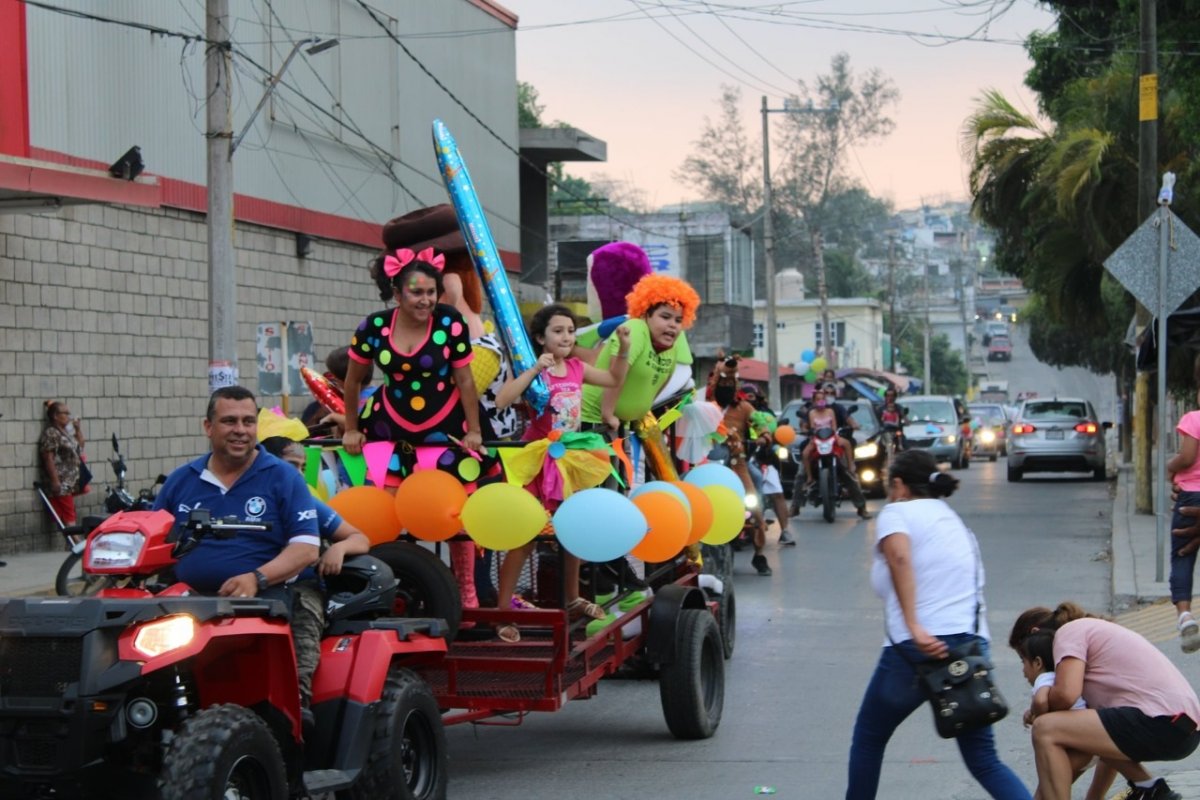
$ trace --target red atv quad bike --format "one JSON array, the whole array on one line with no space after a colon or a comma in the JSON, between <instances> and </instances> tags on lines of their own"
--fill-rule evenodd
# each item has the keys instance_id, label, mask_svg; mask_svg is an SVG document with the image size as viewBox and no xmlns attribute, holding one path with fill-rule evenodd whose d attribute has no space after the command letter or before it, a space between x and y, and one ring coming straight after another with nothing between
<instances>
[{"instance_id":1,"label":"red atv quad bike","mask_svg":"<svg viewBox=\"0 0 1200 800\"><path fill-rule=\"evenodd\" d=\"M442 619L391 618L397 581L386 563L369 556L346 559L342 574L328 580L327 625L313 682L312 723L303 724L287 609L281 600L198 596L185 585L162 580L176 560L202 536L228 537L256 526L252 523L213 522L204 511L193 511L183 536L168 511L117 513L90 533L84 557L85 570L124 577L123 588L107 588L95 597L0 599L0 798L160 798L166 800L276 800L335 792L338 800L435 800L446 797L447 755L440 710L432 692L414 669L442 660L447 649Z\"/></svg>"}]
</instances>

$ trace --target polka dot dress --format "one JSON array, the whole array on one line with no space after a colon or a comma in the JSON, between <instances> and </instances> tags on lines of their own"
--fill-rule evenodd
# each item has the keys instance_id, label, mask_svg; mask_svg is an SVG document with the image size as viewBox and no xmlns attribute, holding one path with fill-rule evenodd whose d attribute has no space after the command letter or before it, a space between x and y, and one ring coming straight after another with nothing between
<instances>
[{"instance_id":1,"label":"polka dot dress","mask_svg":"<svg viewBox=\"0 0 1200 800\"><path fill-rule=\"evenodd\" d=\"M385 384L368 399L360 414L360 427L368 441L391 441L410 445L448 443L447 435L460 438L466 433L467 425L453 371L472 362L473 354L465 321L455 308L438 304L432 311L426 339L412 352L401 352L391 336L399 310L390 309L371 314L360 324L351 341L349 356L360 363L375 363L384 376ZM437 466L452 472L468 482L476 476L461 475L459 451L452 450L443 455ZM398 448L389 471L403 475L412 468L411 448Z\"/></svg>"}]
</instances>

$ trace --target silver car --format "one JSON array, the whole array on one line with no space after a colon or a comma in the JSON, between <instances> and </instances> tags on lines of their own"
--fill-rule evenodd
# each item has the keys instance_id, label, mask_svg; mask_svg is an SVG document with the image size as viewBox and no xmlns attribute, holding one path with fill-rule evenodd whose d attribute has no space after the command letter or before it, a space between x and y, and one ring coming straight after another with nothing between
<instances>
[{"instance_id":1,"label":"silver car","mask_svg":"<svg viewBox=\"0 0 1200 800\"><path fill-rule=\"evenodd\" d=\"M1026 472L1091 472L1095 481L1107 480L1105 431L1111 427L1111 422L1100 422L1091 403L1081 398L1040 398L1024 399L1009 430L1007 462L1007 475L1010 482L1020 481Z\"/></svg>"},{"instance_id":2,"label":"silver car","mask_svg":"<svg viewBox=\"0 0 1200 800\"><path fill-rule=\"evenodd\" d=\"M905 447L927 450L940 462L949 461L954 469L970 468L970 440L962 436L962 424L968 419L967 410L958 398L941 395L908 395L897 398L897 404L907 409L906 422L903 429Z\"/></svg>"}]
</instances>

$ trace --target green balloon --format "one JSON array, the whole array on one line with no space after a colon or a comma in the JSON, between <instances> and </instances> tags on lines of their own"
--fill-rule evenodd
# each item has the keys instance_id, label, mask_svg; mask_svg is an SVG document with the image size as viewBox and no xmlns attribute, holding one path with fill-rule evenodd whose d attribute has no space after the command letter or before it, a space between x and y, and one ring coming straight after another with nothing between
<instances>
[{"instance_id":1,"label":"green balloon","mask_svg":"<svg viewBox=\"0 0 1200 800\"><path fill-rule=\"evenodd\" d=\"M810 383L815 382L818 376L816 371L810 367L810 369L805 373L804 377L805 381L810 382Z\"/></svg>"}]
</instances>

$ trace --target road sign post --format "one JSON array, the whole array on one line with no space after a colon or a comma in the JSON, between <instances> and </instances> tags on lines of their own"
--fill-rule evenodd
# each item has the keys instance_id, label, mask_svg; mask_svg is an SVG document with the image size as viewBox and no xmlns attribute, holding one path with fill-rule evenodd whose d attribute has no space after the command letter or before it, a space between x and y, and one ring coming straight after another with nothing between
<instances>
[{"instance_id":1,"label":"road sign post","mask_svg":"<svg viewBox=\"0 0 1200 800\"><path fill-rule=\"evenodd\" d=\"M1157 318L1157 385L1158 397L1156 466L1158 482L1156 494L1156 581L1163 581L1169 511L1166 507L1167 490L1165 470L1168 432L1166 390L1167 317L1200 287L1200 239L1169 209L1176 176L1169 172L1164 174L1158 209L1103 263L1105 267L1144 307L1155 310ZM1157 268L1153 273L1145 267L1153 262Z\"/></svg>"}]
</instances>

